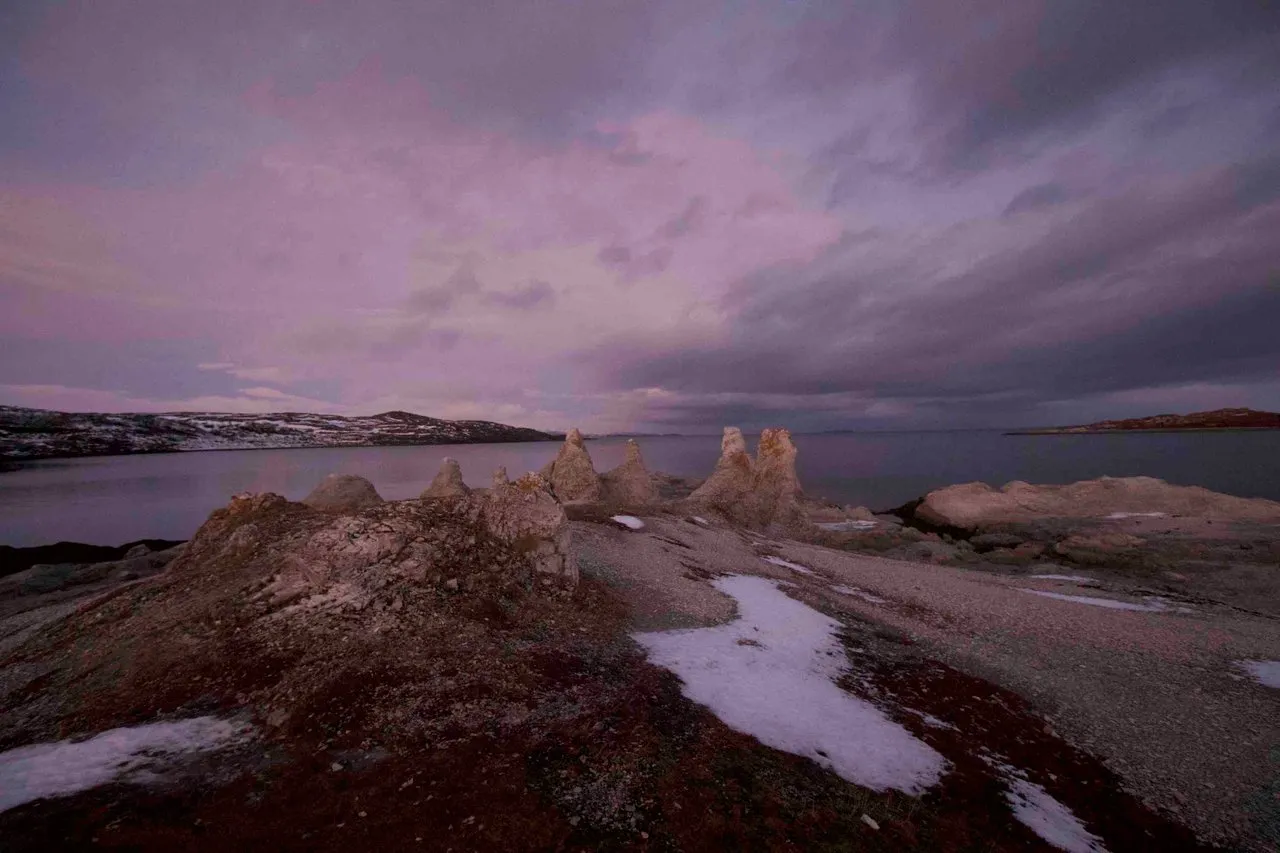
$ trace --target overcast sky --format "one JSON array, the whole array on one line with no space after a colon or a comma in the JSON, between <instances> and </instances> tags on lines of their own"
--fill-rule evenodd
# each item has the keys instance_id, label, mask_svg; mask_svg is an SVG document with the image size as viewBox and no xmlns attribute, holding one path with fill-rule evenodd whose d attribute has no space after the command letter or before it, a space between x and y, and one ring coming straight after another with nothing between
<instances>
[{"instance_id":1,"label":"overcast sky","mask_svg":"<svg viewBox=\"0 0 1280 853\"><path fill-rule=\"evenodd\" d=\"M394 409L562 429L710 432L727 423L808 429L1052 424L1236 405L1280 410L1280 3L1263 0L869 0L865 2L404 0L162 0L35 2L0 2L0 403L70 410L316 411L366 414Z\"/></svg>"}]
</instances>

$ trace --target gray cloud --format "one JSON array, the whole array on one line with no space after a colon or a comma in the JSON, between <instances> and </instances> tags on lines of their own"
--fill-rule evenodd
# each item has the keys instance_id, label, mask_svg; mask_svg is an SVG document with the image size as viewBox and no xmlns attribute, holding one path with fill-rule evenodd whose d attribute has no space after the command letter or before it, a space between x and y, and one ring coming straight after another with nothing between
<instances>
[{"instance_id":1,"label":"gray cloud","mask_svg":"<svg viewBox=\"0 0 1280 853\"><path fill-rule=\"evenodd\" d=\"M459 299L480 293L483 287L473 271L464 264L456 270L442 283L434 287L423 288L411 292L405 303L405 311L411 315L426 315L447 313Z\"/></svg>"},{"instance_id":2,"label":"gray cloud","mask_svg":"<svg viewBox=\"0 0 1280 853\"><path fill-rule=\"evenodd\" d=\"M1050 207L1064 202L1070 197L1064 187L1056 183L1045 183L1036 185L1020 192L1011 200L1004 210L1004 216L1011 216L1022 212Z\"/></svg>"},{"instance_id":3,"label":"gray cloud","mask_svg":"<svg viewBox=\"0 0 1280 853\"><path fill-rule=\"evenodd\" d=\"M453 139L486 139L496 152L558 161L569 150L619 164L680 163L698 134L675 132L644 151L617 128L650 111L748 147L794 184L798 206L825 204L847 223L847 235L814 259L745 275L717 306L716 257L698 240L722 225L745 246L791 204L785 193L752 196L732 218L706 228L712 202L694 193L640 231L627 227L629 197L618 198L611 237L566 233L537 248L579 249L612 238L596 255L625 285L670 270L663 287L697 289L700 307L724 320L720 337L678 347L666 339L614 340L576 360L536 365L564 395L662 388L644 418L685 429L732 420L750 425L784 420L802 429L879 422L1000 422L1111 394L1197 383L1251 387L1274 379L1279 321L1280 89L1280 6L1258 0L974 0L906 0L902 3L577 2L299 2L295 0L141 0L128 4L16 0L0 11L0 191L42 193L72 183L79 199L122 183L149 190L225 173L301 132L327 152L366 130L331 115L314 131L295 127L254 100L280 94L305 108L308 94L355 79L360 97L388 97L386 114ZM499 292L462 265L445 279L405 294L353 295L326 320L321 304L289 342L317 361L378 362L375 374L471 343L445 324L461 309L515 322L515 312L552 310L570 296L538 278ZM163 344L5 339L4 379L177 395L231 390L231 378L209 371L171 371L169 364L234 358L236 322L224 338ZM311 240L285 225L245 265L265 280L300 275ZM373 240L345 248L330 268L356 279L363 258L392 273L409 262ZM388 177L414 173L417 148L393 134L395 144L366 157ZM426 207L446 209L459 201L449 174L406 187ZM539 204L560 205L553 170L526 190ZM526 234L505 233L503 212L479 207L496 236L524 246ZM679 281L686 256L707 280ZM12 257L26 259L27 240L13 240ZM66 278L70 264L38 266ZM618 189L643 201L647 186ZM721 182L739 179L728 163Z\"/></svg>"},{"instance_id":4,"label":"gray cloud","mask_svg":"<svg viewBox=\"0 0 1280 853\"><path fill-rule=\"evenodd\" d=\"M486 296L487 300L492 304L507 308L522 310L551 307L555 301L555 291L547 282L539 280L532 280L507 292L491 291Z\"/></svg>"},{"instance_id":5,"label":"gray cloud","mask_svg":"<svg viewBox=\"0 0 1280 853\"><path fill-rule=\"evenodd\" d=\"M1196 382L1243 383L1273 381L1280 349L1280 248L1269 235L1280 232L1280 207L1246 203L1223 174L1185 184L1175 195L1139 193L1091 201L1079 214L1018 250L995 252L967 270L921 285L927 265L911 254L873 270L859 269L858 241L845 241L812 264L773 270L744 281L724 303L729 339L673 351L633 342L593 356L590 362L612 366L601 379L607 387L665 387L683 395L679 404L659 405L652 416L665 424L712 414L758 424L769 411L769 395L789 394L791 410L810 423L841 424L866 421L870 405L896 402L919 418L1027 419L1043 404L1109 392ZM829 409L830 395L847 395L842 412ZM738 395L729 405L716 400L724 392ZM687 398L706 396L707 410Z\"/></svg>"}]
</instances>

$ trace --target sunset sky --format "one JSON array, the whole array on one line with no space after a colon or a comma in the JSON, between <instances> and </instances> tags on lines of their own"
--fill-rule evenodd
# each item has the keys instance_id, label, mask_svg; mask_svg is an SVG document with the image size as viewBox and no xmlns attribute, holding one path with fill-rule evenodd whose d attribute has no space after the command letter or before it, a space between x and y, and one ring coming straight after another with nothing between
<instances>
[{"instance_id":1,"label":"sunset sky","mask_svg":"<svg viewBox=\"0 0 1280 853\"><path fill-rule=\"evenodd\" d=\"M1052 424L1236 405L1280 409L1280 4L1258 0L955 0L796 2L231 0L6 0L0 4L0 403L78 411L304 411L368 414L395 409L556 429L710 432L725 424L812 429Z\"/></svg>"}]
</instances>

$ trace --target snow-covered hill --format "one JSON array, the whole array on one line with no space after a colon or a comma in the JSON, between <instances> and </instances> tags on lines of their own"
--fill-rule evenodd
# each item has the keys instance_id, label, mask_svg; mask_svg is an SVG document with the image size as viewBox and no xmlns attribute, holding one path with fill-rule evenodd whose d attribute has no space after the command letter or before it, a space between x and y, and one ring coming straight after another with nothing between
<instances>
[{"instance_id":1,"label":"snow-covered hill","mask_svg":"<svg viewBox=\"0 0 1280 853\"><path fill-rule=\"evenodd\" d=\"M31 459L162 452L236 449L411 445L559 440L564 436L484 421L450 421L397 411L362 417L292 413L253 415L217 413L106 414L94 413L65 413L0 405L0 459Z\"/></svg>"}]
</instances>

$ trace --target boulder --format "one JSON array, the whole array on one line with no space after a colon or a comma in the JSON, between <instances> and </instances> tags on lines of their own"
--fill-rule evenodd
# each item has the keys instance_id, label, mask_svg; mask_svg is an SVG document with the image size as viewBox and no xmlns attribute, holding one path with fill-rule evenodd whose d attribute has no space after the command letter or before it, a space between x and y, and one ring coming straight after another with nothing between
<instances>
[{"instance_id":1,"label":"boulder","mask_svg":"<svg viewBox=\"0 0 1280 853\"><path fill-rule=\"evenodd\" d=\"M916 517L929 524L971 530L1009 523L1022 523L1054 518L1091 519L1125 518L1134 515L1155 514L1233 521L1280 522L1280 503L1263 499L1250 499L1216 493L1201 487L1176 486L1151 477L1102 478L1065 485L1034 485L1016 480L997 490L983 483L960 484L930 492L914 511Z\"/></svg>"},{"instance_id":2,"label":"boulder","mask_svg":"<svg viewBox=\"0 0 1280 853\"><path fill-rule=\"evenodd\" d=\"M639 446L634 439L628 439L626 446L626 455L624 463L601 476L602 495L605 501L622 506L642 506L655 503L658 499L658 489L643 460Z\"/></svg>"},{"instance_id":3,"label":"boulder","mask_svg":"<svg viewBox=\"0 0 1280 853\"><path fill-rule=\"evenodd\" d=\"M301 502L315 509L326 510L355 510L383 503L382 499L371 482L359 476L342 474L330 474L309 494Z\"/></svg>"},{"instance_id":4,"label":"boulder","mask_svg":"<svg viewBox=\"0 0 1280 853\"><path fill-rule=\"evenodd\" d=\"M421 498L428 499L432 498L463 497L471 494L463 479L459 463L454 459L446 457L442 462L440 470L427 489L422 492Z\"/></svg>"},{"instance_id":5,"label":"boulder","mask_svg":"<svg viewBox=\"0 0 1280 853\"><path fill-rule=\"evenodd\" d=\"M570 430L555 460L543 469L541 476L549 483L555 498L562 502L577 501L598 501L601 497L601 484L581 434L577 428Z\"/></svg>"}]
</instances>

